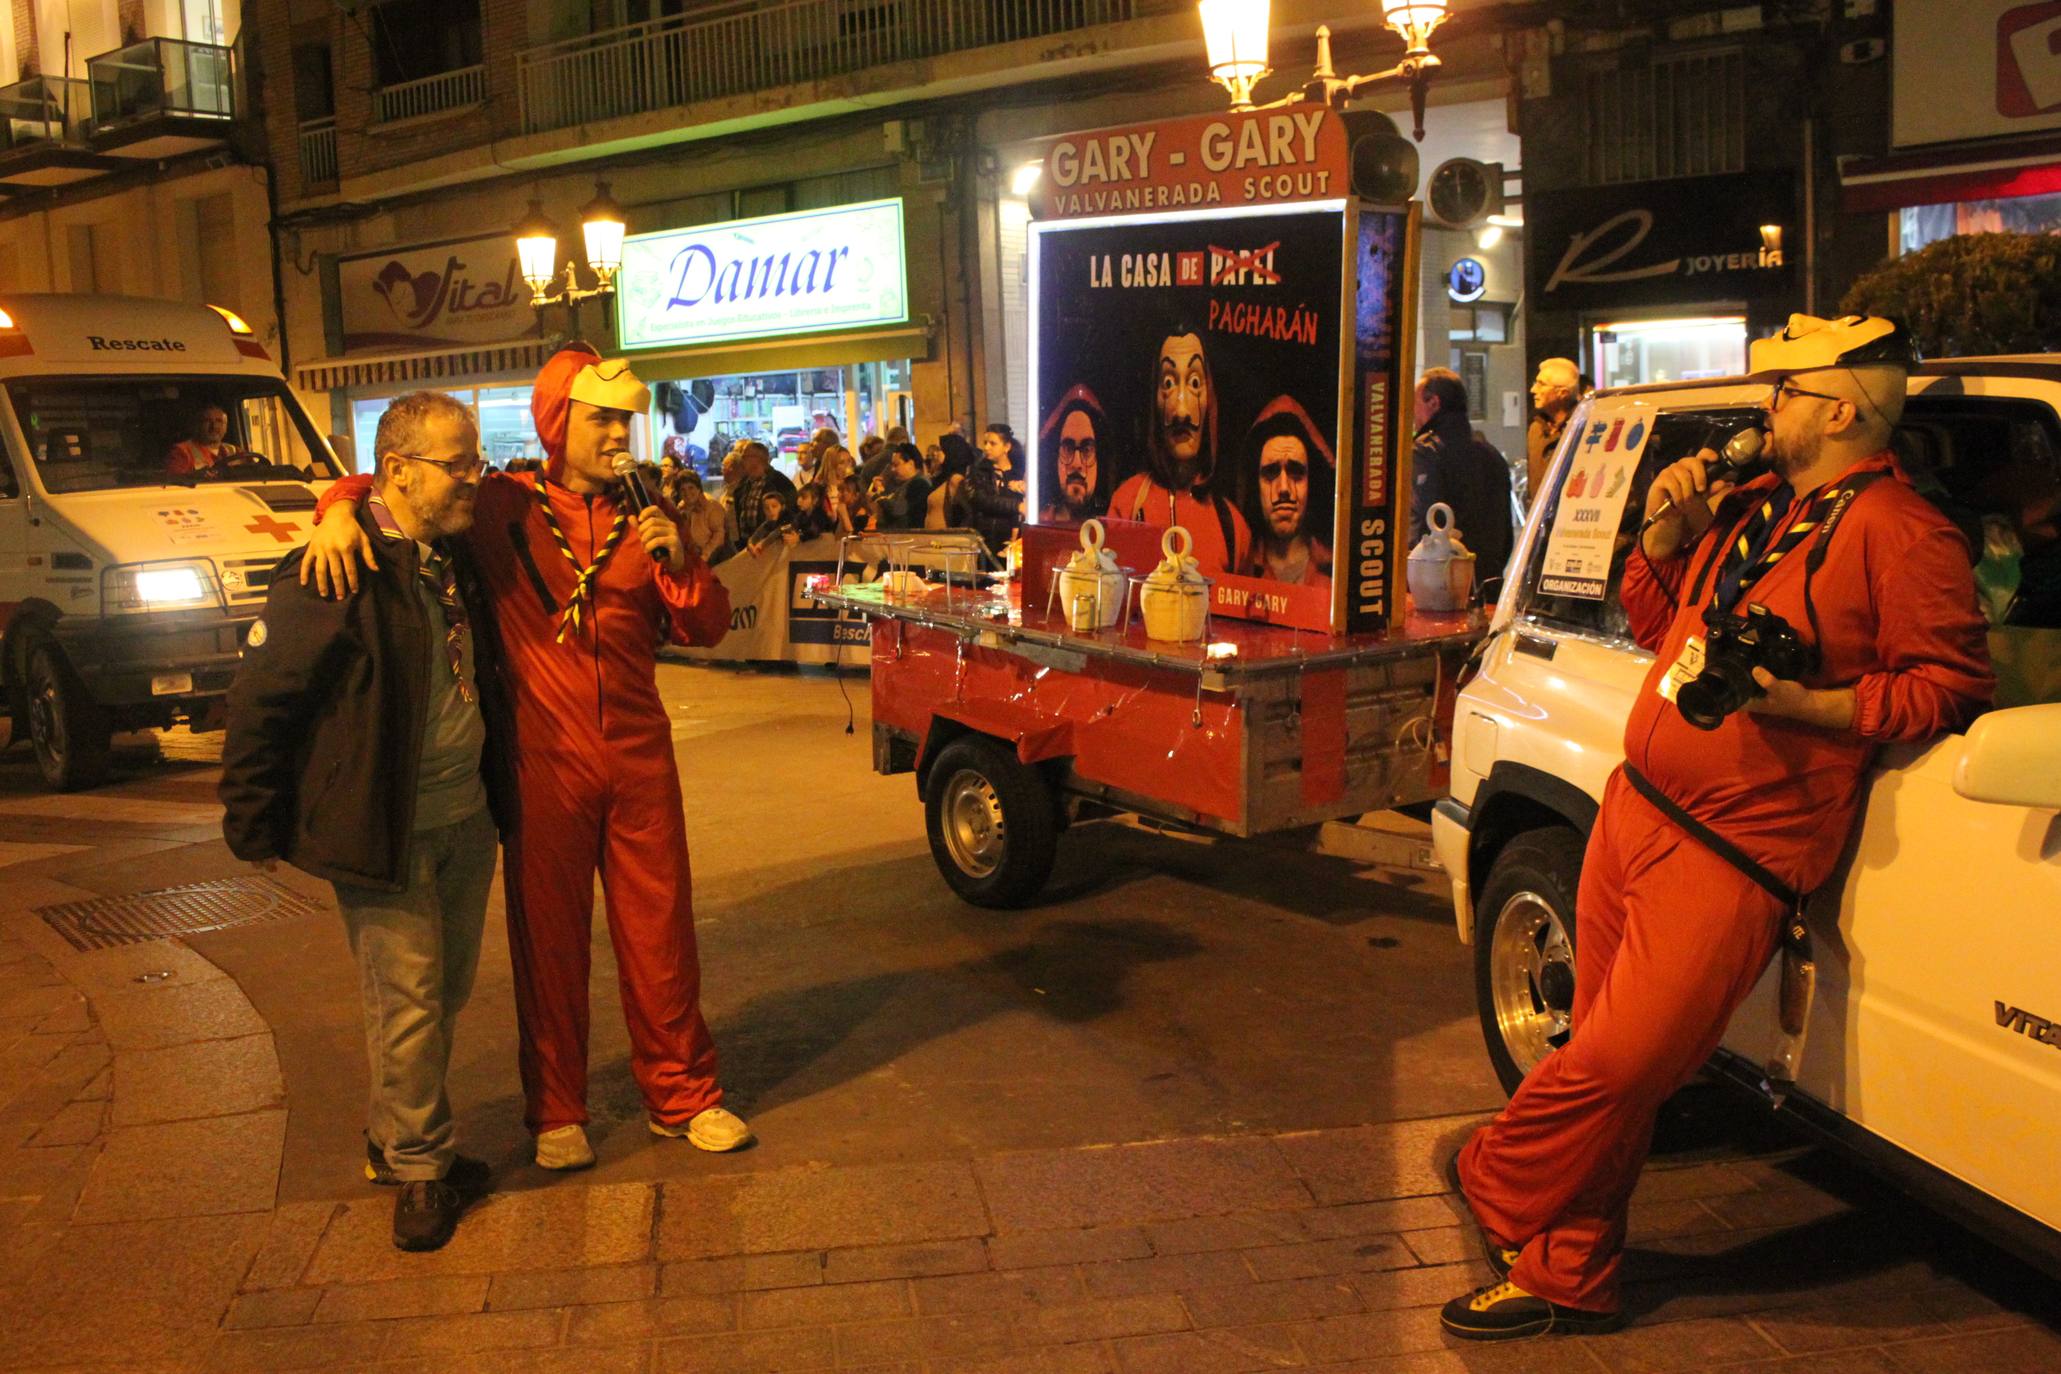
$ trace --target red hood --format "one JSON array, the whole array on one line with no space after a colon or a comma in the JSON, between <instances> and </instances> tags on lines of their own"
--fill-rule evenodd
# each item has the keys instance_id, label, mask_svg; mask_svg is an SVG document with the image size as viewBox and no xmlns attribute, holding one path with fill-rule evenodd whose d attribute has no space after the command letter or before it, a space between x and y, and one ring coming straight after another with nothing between
<instances>
[{"instance_id":1,"label":"red hood","mask_svg":"<svg viewBox=\"0 0 2061 1374\"><path fill-rule=\"evenodd\" d=\"M562 482L570 405L570 392L574 379L581 370L601 359L597 351L582 343L573 343L559 350L543 365L534 384L531 408L537 434L546 452L545 475L554 482Z\"/></svg>"}]
</instances>

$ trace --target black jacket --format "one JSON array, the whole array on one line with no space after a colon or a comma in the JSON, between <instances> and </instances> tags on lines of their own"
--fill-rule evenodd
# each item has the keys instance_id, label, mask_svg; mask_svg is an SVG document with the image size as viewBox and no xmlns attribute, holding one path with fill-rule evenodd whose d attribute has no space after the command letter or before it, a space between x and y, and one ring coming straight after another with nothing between
<instances>
[{"instance_id":1,"label":"black jacket","mask_svg":"<svg viewBox=\"0 0 2061 1374\"><path fill-rule=\"evenodd\" d=\"M245 860L281 858L314 876L341 883L399 891L406 885L429 686L430 624L414 585L419 575L415 542L383 537L362 507L358 519L370 536L379 570L361 574L360 591L341 600L325 599L298 581L305 548L288 553L273 573L257 644L247 647L230 689L219 795L225 808L224 833L231 852ZM492 813L505 838L516 824L511 710L501 666L503 660L485 589L459 541L453 540L454 569L473 641L475 674L486 730L481 769Z\"/></svg>"},{"instance_id":2,"label":"black jacket","mask_svg":"<svg viewBox=\"0 0 2061 1374\"><path fill-rule=\"evenodd\" d=\"M990 549L998 553L1008 544L1020 522L1022 496L1008 488L1008 482L1023 479L1021 466L1013 466L1005 475L986 454L982 454L970 468L964 488L970 502L972 525L980 532Z\"/></svg>"},{"instance_id":3,"label":"black jacket","mask_svg":"<svg viewBox=\"0 0 2061 1374\"><path fill-rule=\"evenodd\" d=\"M1460 536L1469 551L1475 554L1476 586L1502 575L1514 545L1510 469L1500 452L1475 437L1464 413L1439 413L1417 434L1413 455L1413 484L1409 540L1411 550L1425 534L1429 507L1441 501L1450 507Z\"/></svg>"}]
</instances>

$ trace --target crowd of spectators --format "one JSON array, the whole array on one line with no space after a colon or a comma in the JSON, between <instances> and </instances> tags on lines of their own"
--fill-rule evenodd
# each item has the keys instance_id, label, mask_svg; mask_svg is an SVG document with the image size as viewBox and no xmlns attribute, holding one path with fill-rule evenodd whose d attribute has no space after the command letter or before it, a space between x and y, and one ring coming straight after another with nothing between
<instances>
[{"instance_id":1,"label":"crowd of spectators","mask_svg":"<svg viewBox=\"0 0 2061 1374\"><path fill-rule=\"evenodd\" d=\"M979 451L955 427L926 448L919 448L902 425L862 439L856 456L834 429L821 428L798 450L794 480L775 466L768 446L755 439L738 440L720 460L720 493L711 497L691 464L669 450L661 457L661 489L681 514L685 533L712 564L738 554L760 555L777 543L796 544L828 534L855 535L877 532L974 528L998 551L1012 537L1023 516L1025 453L1007 425L995 424L984 431Z\"/></svg>"}]
</instances>

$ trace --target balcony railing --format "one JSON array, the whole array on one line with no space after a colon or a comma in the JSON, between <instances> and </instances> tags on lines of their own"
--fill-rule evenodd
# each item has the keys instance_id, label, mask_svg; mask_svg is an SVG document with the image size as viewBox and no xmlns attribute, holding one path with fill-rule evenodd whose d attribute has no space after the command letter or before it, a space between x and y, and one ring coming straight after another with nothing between
<instances>
[{"instance_id":1,"label":"balcony railing","mask_svg":"<svg viewBox=\"0 0 2061 1374\"><path fill-rule=\"evenodd\" d=\"M856 72L882 64L918 59L1130 19L1135 0L807 0L786 0L761 7L740 3L700 14L690 22L674 16L527 50L518 57L518 88L523 132L534 133Z\"/></svg>"},{"instance_id":2,"label":"balcony railing","mask_svg":"<svg viewBox=\"0 0 2061 1374\"><path fill-rule=\"evenodd\" d=\"M91 114L91 99L88 83L83 80L39 76L0 89L0 154L41 146L84 147Z\"/></svg>"},{"instance_id":3,"label":"balcony railing","mask_svg":"<svg viewBox=\"0 0 2061 1374\"><path fill-rule=\"evenodd\" d=\"M169 117L228 121L234 117L234 55L230 47L157 37L88 60L87 69L91 90L92 130L100 132L143 121Z\"/></svg>"},{"instance_id":4,"label":"balcony railing","mask_svg":"<svg viewBox=\"0 0 2061 1374\"><path fill-rule=\"evenodd\" d=\"M486 98L486 67L472 66L378 89L373 92L373 120L378 123L407 119L482 104Z\"/></svg>"},{"instance_id":5,"label":"balcony railing","mask_svg":"<svg viewBox=\"0 0 2061 1374\"><path fill-rule=\"evenodd\" d=\"M300 166L303 185L317 185L336 182L338 174L335 123L333 116L301 122L298 129Z\"/></svg>"}]
</instances>

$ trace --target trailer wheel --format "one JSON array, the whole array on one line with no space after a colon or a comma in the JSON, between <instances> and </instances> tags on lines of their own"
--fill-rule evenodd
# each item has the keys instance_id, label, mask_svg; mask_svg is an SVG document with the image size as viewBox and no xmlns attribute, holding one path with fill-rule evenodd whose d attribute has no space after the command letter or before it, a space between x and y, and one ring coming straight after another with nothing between
<instances>
[{"instance_id":1,"label":"trailer wheel","mask_svg":"<svg viewBox=\"0 0 2061 1374\"><path fill-rule=\"evenodd\" d=\"M1473 944L1478 1012L1490 1060L1506 1092L1512 1094L1535 1066L1567 1041L1575 987L1575 902L1585 844L1581 835L1569 828L1554 827L1519 833L1495 856L1482 889Z\"/></svg>"},{"instance_id":2,"label":"trailer wheel","mask_svg":"<svg viewBox=\"0 0 2061 1374\"><path fill-rule=\"evenodd\" d=\"M45 642L34 645L28 654L25 687L28 709L28 731L40 772L51 790L72 791L97 785L108 776L112 727L107 717L63 659L54 644Z\"/></svg>"},{"instance_id":3,"label":"trailer wheel","mask_svg":"<svg viewBox=\"0 0 2061 1374\"><path fill-rule=\"evenodd\" d=\"M945 880L964 901L992 909L1020 906L1039 894L1049 877L1056 854L1057 822L1055 800L1039 772L1021 763L1009 747L987 736L965 735L946 746L930 770L926 801L926 825L934 860Z\"/></svg>"}]
</instances>

